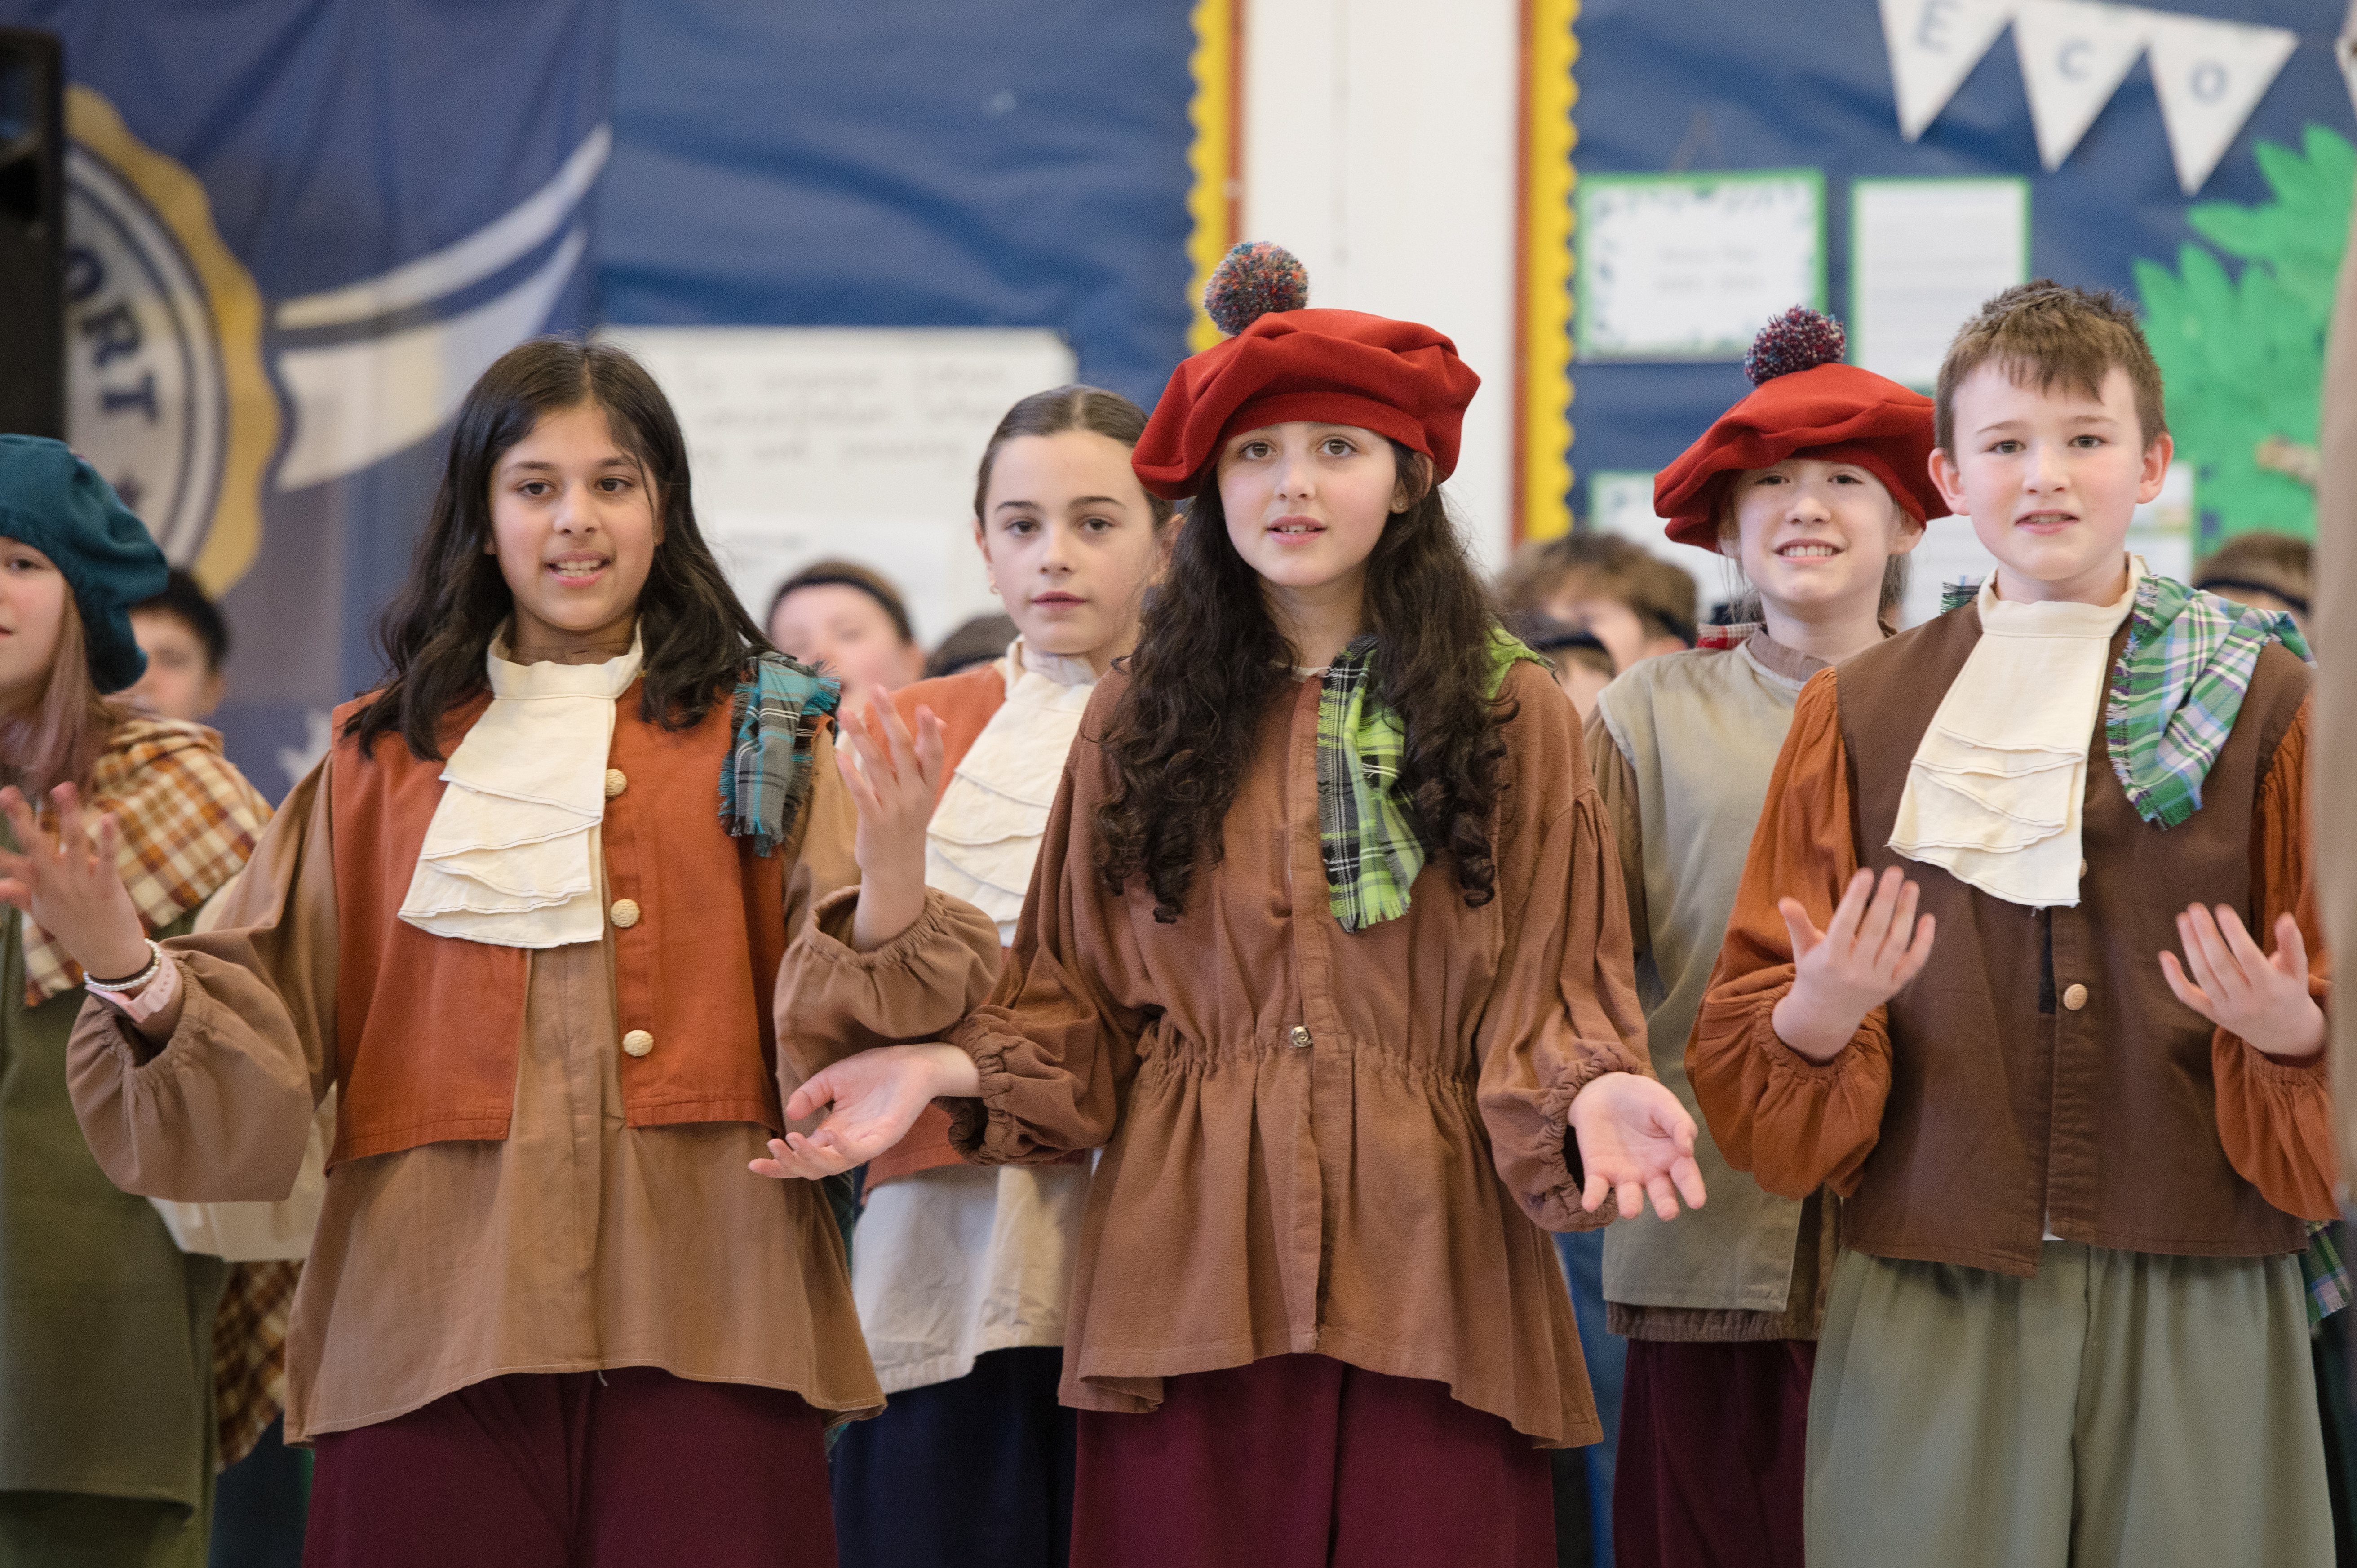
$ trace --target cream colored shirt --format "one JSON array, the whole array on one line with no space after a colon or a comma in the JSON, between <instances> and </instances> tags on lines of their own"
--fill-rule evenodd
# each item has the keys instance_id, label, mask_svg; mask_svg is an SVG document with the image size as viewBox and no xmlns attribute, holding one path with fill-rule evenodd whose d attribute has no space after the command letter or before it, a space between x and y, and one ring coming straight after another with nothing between
<instances>
[{"instance_id":1,"label":"cream colored shirt","mask_svg":"<svg viewBox=\"0 0 2357 1568\"><path fill-rule=\"evenodd\" d=\"M1977 607L1983 633L1934 715L1911 761L1889 845L1908 859L1943 867L1958 880L1994 897L2032 908L2077 905L2083 862L2082 831L2090 736L2103 706L2111 639L2132 607L2144 564L2132 556L2126 591L2111 605L2010 601L1997 598L1994 575L1981 586Z\"/></svg>"}]
</instances>

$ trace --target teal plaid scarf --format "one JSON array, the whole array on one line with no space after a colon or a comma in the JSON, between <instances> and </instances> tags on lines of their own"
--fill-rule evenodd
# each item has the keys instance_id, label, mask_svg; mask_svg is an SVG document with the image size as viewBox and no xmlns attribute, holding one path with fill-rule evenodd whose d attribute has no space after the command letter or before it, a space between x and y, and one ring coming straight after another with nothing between
<instances>
[{"instance_id":1,"label":"teal plaid scarf","mask_svg":"<svg viewBox=\"0 0 2357 1568\"><path fill-rule=\"evenodd\" d=\"M752 837L757 854L766 857L789 838L807 791L817 725L835 711L840 694L839 683L781 655L762 654L754 660L747 679L735 689L732 712L733 743L719 779L720 814L731 836Z\"/></svg>"},{"instance_id":2,"label":"teal plaid scarf","mask_svg":"<svg viewBox=\"0 0 2357 1568\"><path fill-rule=\"evenodd\" d=\"M2288 615L2242 606L2161 576L2147 575L2138 583L2126 647L2109 679L2104 721L2107 747L2124 790L2143 819L2164 829L2182 823L2200 807L2201 786L2233 727L2262 649L2273 639L2311 662L2309 649ZM1972 604L1980 584L1962 580L1943 585L1943 613Z\"/></svg>"},{"instance_id":3,"label":"teal plaid scarf","mask_svg":"<svg viewBox=\"0 0 2357 1568\"><path fill-rule=\"evenodd\" d=\"M1398 784L1405 736L1401 721L1372 688L1376 638L1367 633L1350 643L1327 671L1320 687L1316 763L1321 852L1333 917L1351 933L1405 914L1410 905L1409 889L1428 856L1429 847ZM1512 665L1523 660L1547 667L1543 659L1510 634L1491 628L1492 669L1487 694L1493 701Z\"/></svg>"}]
</instances>

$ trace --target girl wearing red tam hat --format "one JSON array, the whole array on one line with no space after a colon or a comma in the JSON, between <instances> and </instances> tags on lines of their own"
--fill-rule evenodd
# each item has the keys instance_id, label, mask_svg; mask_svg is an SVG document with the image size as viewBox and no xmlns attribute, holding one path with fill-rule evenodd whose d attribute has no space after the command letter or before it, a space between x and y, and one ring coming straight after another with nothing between
<instances>
[{"instance_id":1,"label":"girl wearing red tam hat","mask_svg":"<svg viewBox=\"0 0 2357 1568\"><path fill-rule=\"evenodd\" d=\"M1498 628L1440 497L1476 377L1430 328L1346 311L1305 309L1292 258L1249 246L1222 267L1207 303L1235 337L1181 364L1133 458L1150 490L1193 500L1133 659L1099 685L1068 763L1014 945L991 999L938 1045L877 1048L820 1072L788 1109L826 1122L773 1144L775 1175L824 1176L895 1142L928 1101L948 1101L954 1144L978 1164L1038 1163L1101 1145L1069 1312L1062 1395L1081 1411L1071 1562L1095 1568L1471 1563L1539 1568L1555 1561L1547 1449L1600 1438L1565 1287L1545 1234L1652 1207L1665 1219L1701 1198L1691 1117L1650 1074L1629 963L1626 912L1600 800L1585 775L1573 712L1541 662Z\"/></svg>"},{"instance_id":2,"label":"girl wearing red tam hat","mask_svg":"<svg viewBox=\"0 0 2357 1568\"><path fill-rule=\"evenodd\" d=\"M202 725L139 715L125 696L145 668L127 612L165 587L167 563L146 530L95 470L57 440L0 435L0 1562L201 1568L209 1552L216 1470L214 1323L229 1267L218 1256L181 1251L156 1208L111 1181L84 1139L70 1098L69 1037L86 1001L145 976L153 939L186 931L200 906L244 865L271 812ZM91 811L102 813L97 844L130 884L116 888L124 941L103 953L72 951L67 928L36 918L28 878L40 846Z\"/></svg>"},{"instance_id":3,"label":"girl wearing red tam hat","mask_svg":"<svg viewBox=\"0 0 2357 1568\"><path fill-rule=\"evenodd\" d=\"M1801 686L1812 673L1881 640L1904 590L1904 564L1929 517L1945 514L1927 471L1934 431L1931 400L1865 370L1841 363L1842 328L1828 317L1795 307L1761 332L1746 364L1757 385L1657 478L1657 506L1671 537L1738 560L1759 612L1737 627L1713 628L1705 648L1641 661L1604 691L1587 731L1587 761L1610 813L1626 884L1654 1069L1699 1118L1683 1058ZM1774 1197L1732 1168L1706 1131L1695 1151L1714 1201L1682 1225L1614 1227L1604 1240L1604 1283L1609 1327L1630 1340L1614 1476L1614 1551L1620 1568L1700 1568L1734 1562L1797 1567L1802 1562L1802 1445L1824 1277L1835 1261L1830 1204Z\"/></svg>"}]
</instances>

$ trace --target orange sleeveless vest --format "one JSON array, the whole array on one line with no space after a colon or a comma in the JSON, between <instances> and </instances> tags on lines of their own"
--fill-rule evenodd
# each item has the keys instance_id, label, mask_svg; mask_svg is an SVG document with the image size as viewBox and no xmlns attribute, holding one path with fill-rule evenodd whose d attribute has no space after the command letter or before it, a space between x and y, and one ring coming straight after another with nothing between
<instances>
[{"instance_id":1,"label":"orange sleeveless vest","mask_svg":"<svg viewBox=\"0 0 2357 1568\"><path fill-rule=\"evenodd\" d=\"M612 930L619 1029L644 1053L621 1055L620 1083L629 1126L726 1121L784 1127L775 1071L773 990L785 949L783 854L764 859L722 827L717 784L729 745L730 703L724 696L692 730L667 731L640 718L636 682L619 700L608 768L622 774L622 791L607 799L601 833L609 910L629 900L640 912L633 924ZM340 1119L330 1163L451 1140L502 1140L508 1133L524 1023L528 951L428 934L397 918L442 789L442 762L417 760L397 735L380 737L365 757L354 741L338 738L329 772L339 952L337 1039ZM486 693L447 715L438 738L446 758L490 705ZM338 736L365 698L335 711Z\"/></svg>"}]
</instances>

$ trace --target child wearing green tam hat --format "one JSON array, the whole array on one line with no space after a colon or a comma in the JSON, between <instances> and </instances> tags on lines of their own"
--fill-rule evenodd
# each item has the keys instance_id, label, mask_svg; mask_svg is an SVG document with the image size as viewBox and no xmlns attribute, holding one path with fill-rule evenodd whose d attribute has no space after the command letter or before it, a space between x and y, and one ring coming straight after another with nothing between
<instances>
[{"instance_id":1,"label":"child wearing green tam hat","mask_svg":"<svg viewBox=\"0 0 2357 1568\"><path fill-rule=\"evenodd\" d=\"M108 1180L84 1142L68 1095L67 1042L83 1001L83 972L24 910L17 832L0 824L0 1561L198 1566L207 1559L215 1472L212 1326L226 1267L219 1258L179 1251L154 1207ZM91 467L56 440L0 435L0 799L78 800L108 816L107 845L124 872L139 931L151 938L187 929L199 906L242 866L270 811L221 753L217 736L196 725L141 716L120 696L145 666L126 612L164 586L167 563L144 526Z\"/></svg>"}]
</instances>

